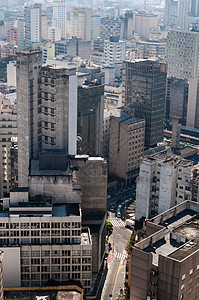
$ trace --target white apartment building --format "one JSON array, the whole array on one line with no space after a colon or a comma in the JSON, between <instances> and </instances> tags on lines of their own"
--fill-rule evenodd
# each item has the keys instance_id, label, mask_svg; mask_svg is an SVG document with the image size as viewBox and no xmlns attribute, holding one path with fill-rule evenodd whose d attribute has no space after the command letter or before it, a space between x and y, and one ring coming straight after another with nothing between
<instances>
[{"instance_id":1,"label":"white apartment building","mask_svg":"<svg viewBox=\"0 0 199 300\"><path fill-rule=\"evenodd\" d=\"M179 0L178 11L178 27L182 30L188 30L189 28L189 18L188 16L190 12L191 1L189 0Z\"/></svg>"},{"instance_id":2,"label":"white apartment building","mask_svg":"<svg viewBox=\"0 0 199 300\"><path fill-rule=\"evenodd\" d=\"M92 276L92 239L88 228L83 229L81 221L81 210L78 203L63 203L52 207L52 198L39 196L29 197L28 188L17 188L10 193L10 198L4 198L4 208L8 209L0 213L0 250L4 251L3 269L4 287L17 287L40 286L45 284L48 280L53 279L58 282L64 282L70 279L80 281L85 289L85 293L90 292ZM73 191L74 194L78 192Z\"/></svg>"},{"instance_id":3,"label":"white apartment building","mask_svg":"<svg viewBox=\"0 0 199 300\"><path fill-rule=\"evenodd\" d=\"M11 141L12 137L16 137L17 135L17 118L15 105L12 105L10 101L6 96L7 95L0 95L0 198L2 198L5 194L9 193L11 185L12 178L11 177ZM15 96L16 98L16 93Z\"/></svg>"},{"instance_id":4,"label":"white apartment building","mask_svg":"<svg viewBox=\"0 0 199 300\"><path fill-rule=\"evenodd\" d=\"M53 3L53 17L52 24L53 22L53 27L56 27L61 28L61 36L62 38L66 38L67 36L67 1L65 0L54 0Z\"/></svg>"},{"instance_id":5,"label":"white apartment building","mask_svg":"<svg viewBox=\"0 0 199 300\"><path fill-rule=\"evenodd\" d=\"M137 180L136 195L136 220L139 220L142 216L149 218L161 213L178 204L186 200L192 200L191 182L193 170L195 169L199 170L199 165L193 167L193 162L180 158L181 157L169 156L164 153L161 153L145 157L140 165L140 169L139 176Z\"/></svg>"},{"instance_id":6,"label":"white apartment building","mask_svg":"<svg viewBox=\"0 0 199 300\"><path fill-rule=\"evenodd\" d=\"M167 65L168 63L167 75L182 79L187 78L192 78L199 77L199 32L195 31L172 30L168 32L167 45Z\"/></svg>"},{"instance_id":7,"label":"white apartment building","mask_svg":"<svg viewBox=\"0 0 199 300\"><path fill-rule=\"evenodd\" d=\"M33 5L29 7L25 7L24 13L25 15L25 48L27 49L31 49L35 43L41 43L42 31L41 4L33 4Z\"/></svg>"},{"instance_id":8,"label":"white apartment building","mask_svg":"<svg viewBox=\"0 0 199 300\"><path fill-rule=\"evenodd\" d=\"M71 30L71 37L74 36L78 38L81 38L85 40L90 40L91 38L91 10L90 8L82 7L73 7L72 11L71 12L71 24L70 22Z\"/></svg>"},{"instance_id":9,"label":"white apartment building","mask_svg":"<svg viewBox=\"0 0 199 300\"><path fill-rule=\"evenodd\" d=\"M109 40L105 40L104 43L104 64L107 66L113 66L116 64L122 64L124 60L125 62L126 56L126 42L124 41L119 40L119 37L111 36Z\"/></svg>"}]
</instances>

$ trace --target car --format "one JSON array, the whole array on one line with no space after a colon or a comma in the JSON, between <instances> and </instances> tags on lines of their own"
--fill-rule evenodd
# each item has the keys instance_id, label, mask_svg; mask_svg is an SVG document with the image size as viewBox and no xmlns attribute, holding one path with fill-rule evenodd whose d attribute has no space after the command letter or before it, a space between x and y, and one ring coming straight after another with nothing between
<instances>
[{"instance_id":1,"label":"car","mask_svg":"<svg viewBox=\"0 0 199 300\"><path fill-rule=\"evenodd\" d=\"M114 206L111 206L109 209L109 211L113 212L114 210Z\"/></svg>"}]
</instances>

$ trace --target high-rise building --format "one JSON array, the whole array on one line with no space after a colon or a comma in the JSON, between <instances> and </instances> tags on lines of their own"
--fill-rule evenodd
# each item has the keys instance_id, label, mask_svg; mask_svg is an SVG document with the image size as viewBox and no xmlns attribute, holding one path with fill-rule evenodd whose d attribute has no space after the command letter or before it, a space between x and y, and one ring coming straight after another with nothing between
<instances>
[{"instance_id":1,"label":"high-rise building","mask_svg":"<svg viewBox=\"0 0 199 300\"><path fill-rule=\"evenodd\" d=\"M15 41L16 45L18 44L17 39L17 29L15 28L11 28L7 30L7 42L10 42L13 41L11 42Z\"/></svg>"},{"instance_id":2,"label":"high-rise building","mask_svg":"<svg viewBox=\"0 0 199 300\"><path fill-rule=\"evenodd\" d=\"M67 1L65 0L54 0L53 3L53 27L56 27L61 28L61 36L62 38L66 38L67 36Z\"/></svg>"},{"instance_id":3,"label":"high-rise building","mask_svg":"<svg viewBox=\"0 0 199 300\"><path fill-rule=\"evenodd\" d=\"M168 76L172 76L178 78L192 78L199 77L199 54L198 50L199 46L199 32L195 31L172 30L168 32L167 45L167 56L166 54L167 60L168 68L167 72Z\"/></svg>"},{"instance_id":4,"label":"high-rise building","mask_svg":"<svg viewBox=\"0 0 199 300\"><path fill-rule=\"evenodd\" d=\"M17 35L18 47L18 51L23 51L25 46L25 20L24 15L23 13L19 15L17 19Z\"/></svg>"},{"instance_id":5,"label":"high-rise building","mask_svg":"<svg viewBox=\"0 0 199 300\"><path fill-rule=\"evenodd\" d=\"M191 15L195 17L199 17L199 1L197 0L192 0L191 3Z\"/></svg>"},{"instance_id":6,"label":"high-rise building","mask_svg":"<svg viewBox=\"0 0 199 300\"><path fill-rule=\"evenodd\" d=\"M124 60L125 62L126 56L126 42L124 41L119 40L119 36L111 36L109 39L104 41L104 64L108 66L111 66L117 64L122 64Z\"/></svg>"},{"instance_id":7,"label":"high-rise building","mask_svg":"<svg viewBox=\"0 0 199 300\"><path fill-rule=\"evenodd\" d=\"M178 19L178 27L182 30L188 30L189 28L189 21L188 17L190 10L190 5L191 1L189 0L179 0L179 4Z\"/></svg>"},{"instance_id":8,"label":"high-rise building","mask_svg":"<svg viewBox=\"0 0 199 300\"><path fill-rule=\"evenodd\" d=\"M199 44L199 32L196 25L191 31L172 30L168 32L167 47L167 57L168 73L168 77L175 77L183 80L187 80L188 84L188 100L185 101L186 105L182 109L187 111L186 118L186 125L192 127L199 127L198 121L199 111L199 100L198 96L199 90L198 86L199 86L198 80L199 76L199 54L198 50ZM183 92L181 89L181 93Z\"/></svg>"},{"instance_id":9,"label":"high-rise building","mask_svg":"<svg viewBox=\"0 0 199 300\"><path fill-rule=\"evenodd\" d=\"M72 38L74 36L78 38L81 38L85 40L90 40L91 38L91 10L90 8L82 7L73 7L70 15L71 17L71 34Z\"/></svg>"},{"instance_id":10,"label":"high-rise building","mask_svg":"<svg viewBox=\"0 0 199 300\"><path fill-rule=\"evenodd\" d=\"M25 7L24 11L25 19L25 49L31 49L35 47L33 46L41 42L42 33L41 14L41 4L34 4L29 7Z\"/></svg>"},{"instance_id":11,"label":"high-rise building","mask_svg":"<svg viewBox=\"0 0 199 300\"><path fill-rule=\"evenodd\" d=\"M77 112L77 84L76 69L73 67L65 68L53 66L42 67L42 53L38 51L28 51L17 54L17 71L18 121L19 155L18 163L19 167L19 186L27 186L28 175L29 159L37 159L39 152L43 149L65 149L67 154L72 155L76 155L76 138L77 126L76 122Z\"/></svg>"},{"instance_id":12,"label":"high-rise building","mask_svg":"<svg viewBox=\"0 0 199 300\"><path fill-rule=\"evenodd\" d=\"M103 43L104 40L108 40L110 37L111 36L120 36L118 37L122 38L122 25L121 27L122 20L119 18L118 18L105 17L100 19L100 38Z\"/></svg>"},{"instance_id":13,"label":"high-rise building","mask_svg":"<svg viewBox=\"0 0 199 300\"><path fill-rule=\"evenodd\" d=\"M166 65L155 60L143 59L144 60L140 60L128 61L124 62L123 73L123 98L125 102L125 105L134 108L134 116L138 118L143 118L146 120L145 141L145 146L150 147L154 146L159 142L163 141L163 132L165 116L166 82Z\"/></svg>"},{"instance_id":14,"label":"high-rise building","mask_svg":"<svg viewBox=\"0 0 199 300\"><path fill-rule=\"evenodd\" d=\"M134 13L133 18L133 28L134 32L138 33L142 38L146 40L149 39L151 29L153 28L157 28L158 22L158 16L154 14L138 13Z\"/></svg>"},{"instance_id":15,"label":"high-rise building","mask_svg":"<svg viewBox=\"0 0 199 300\"><path fill-rule=\"evenodd\" d=\"M130 300L138 300L151 299L166 300L193 299L198 297L199 277L199 232L198 221L199 203L191 201L186 201L147 221L146 232L147 237L137 243L132 247L131 260L131 266L128 268L131 270L129 286L130 288Z\"/></svg>"},{"instance_id":16,"label":"high-rise building","mask_svg":"<svg viewBox=\"0 0 199 300\"><path fill-rule=\"evenodd\" d=\"M165 3L165 11L164 20L164 24L166 28L177 28L178 22L178 1L174 0L166 0Z\"/></svg>"},{"instance_id":17,"label":"high-rise building","mask_svg":"<svg viewBox=\"0 0 199 300\"><path fill-rule=\"evenodd\" d=\"M110 121L110 128L109 151L109 170L110 174L117 176L120 178L125 179L127 184L131 184L131 178L136 176L144 151L145 129L145 120L129 116L124 116L124 113L121 113L121 117L111 116Z\"/></svg>"},{"instance_id":18,"label":"high-rise building","mask_svg":"<svg viewBox=\"0 0 199 300\"><path fill-rule=\"evenodd\" d=\"M136 194L136 219L138 220L143 217L149 218L153 216L161 213L165 211L173 206L182 202L186 200L192 200L191 185L191 181L192 175L194 168L199 169L199 165L197 166L193 166L193 162L188 160L183 159L175 156L169 156L164 153L161 153L146 157L142 161L140 168L139 177L137 181Z\"/></svg>"}]
</instances>

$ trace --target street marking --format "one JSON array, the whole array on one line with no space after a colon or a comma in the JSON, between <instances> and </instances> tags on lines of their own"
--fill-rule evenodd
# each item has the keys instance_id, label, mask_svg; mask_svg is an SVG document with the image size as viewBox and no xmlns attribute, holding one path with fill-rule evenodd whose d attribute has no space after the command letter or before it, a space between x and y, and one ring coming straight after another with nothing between
<instances>
[{"instance_id":1,"label":"street marking","mask_svg":"<svg viewBox=\"0 0 199 300\"><path fill-rule=\"evenodd\" d=\"M117 281L118 276L120 271L123 267L122 265L121 267L123 260L121 259L118 269L115 280L112 292L112 295L113 296L115 288ZM110 300L112 300L112 297L111 298Z\"/></svg>"},{"instance_id":2,"label":"street marking","mask_svg":"<svg viewBox=\"0 0 199 300\"><path fill-rule=\"evenodd\" d=\"M113 227L125 227L125 221L124 223L121 219L115 218L111 218L113 219L110 219L111 224L112 222Z\"/></svg>"},{"instance_id":3,"label":"street marking","mask_svg":"<svg viewBox=\"0 0 199 300\"><path fill-rule=\"evenodd\" d=\"M122 253L115 252L114 255L114 257L120 259L125 260L127 258L127 254L120 254Z\"/></svg>"}]
</instances>

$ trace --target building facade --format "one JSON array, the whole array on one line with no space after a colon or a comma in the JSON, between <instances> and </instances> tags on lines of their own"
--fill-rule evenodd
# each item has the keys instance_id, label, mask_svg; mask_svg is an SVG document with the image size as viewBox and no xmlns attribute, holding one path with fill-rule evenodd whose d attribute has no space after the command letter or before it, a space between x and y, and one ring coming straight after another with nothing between
<instances>
[{"instance_id":1,"label":"building facade","mask_svg":"<svg viewBox=\"0 0 199 300\"><path fill-rule=\"evenodd\" d=\"M127 183L130 183L131 177L135 176L140 164L143 154L144 150L145 130L145 120L132 117L124 117L121 113L121 117L116 117L112 116L110 120L109 158L109 172L114 175L126 180Z\"/></svg>"},{"instance_id":2,"label":"building facade","mask_svg":"<svg viewBox=\"0 0 199 300\"><path fill-rule=\"evenodd\" d=\"M25 49L30 49L34 48L34 45L41 43L42 33L42 26L41 22L42 18L41 13L41 4L34 4L29 7L25 7L24 11L25 19Z\"/></svg>"},{"instance_id":3,"label":"building facade","mask_svg":"<svg viewBox=\"0 0 199 300\"><path fill-rule=\"evenodd\" d=\"M111 36L109 39L104 41L104 64L108 66L112 66L116 64L122 64L124 60L125 62L126 56L126 42L124 41L119 40L119 37Z\"/></svg>"},{"instance_id":4,"label":"building facade","mask_svg":"<svg viewBox=\"0 0 199 300\"><path fill-rule=\"evenodd\" d=\"M71 17L70 23L71 29L71 37L76 36L74 37L81 38L84 40L90 40L91 38L91 10L90 8L82 7L73 7L73 8L70 15Z\"/></svg>"},{"instance_id":5,"label":"building facade","mask_svg":"<svg viewBox=\"0 0 199 300\"><path fill-rule=\"evenodd\" d=\"M193 162L188 160L182 159L178 157L173 156L169 156L163 153L159 153L151 156L145 157L142 161L140 168L139 177L137 181L136 196L136 219L138 220L142 217L150 218L155 215L159 214L176 205L186 200L192 200L192 192L191 181L192 175L194 168L198 169L198 165L193 167Z\"/></svg>"},{"instance_id":6,"label":"building facade","mask_svg":"<svg viewBox=\"0 0 199 300\"><path fill-rule=\"evenodd\" d=\"M54 0L53 3L53 26L60 28L61 28L61 36L62 38L66 38L67 36L67 1L65 0Z\"/></svg>"},{"instance_id":7,"label":"building facade","mask_svg":"<svg viewBox=\"0 0 199 300\"><path fill-rule=\"evenodd\" d=\"M145 147L151 147L155 145L163 140L163 132L165 116L166 83L166 65L159 62L155 60L145 59L141 60L137 60L129 61L124 62L123 71L123 98L125 102L125 105L134 108L134 116L138 118L145 118L146 122L145 141Z\"/></svg>"}]
</instances>

